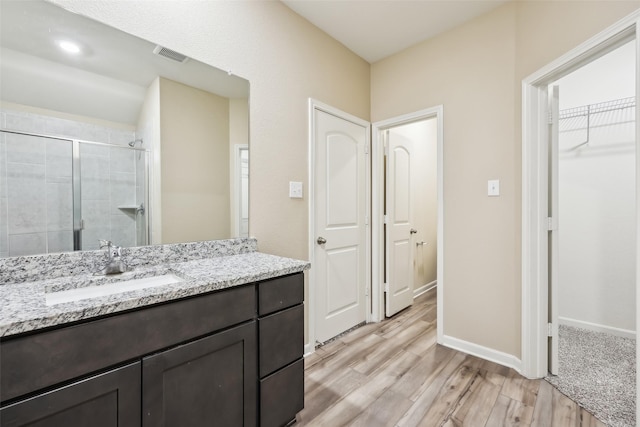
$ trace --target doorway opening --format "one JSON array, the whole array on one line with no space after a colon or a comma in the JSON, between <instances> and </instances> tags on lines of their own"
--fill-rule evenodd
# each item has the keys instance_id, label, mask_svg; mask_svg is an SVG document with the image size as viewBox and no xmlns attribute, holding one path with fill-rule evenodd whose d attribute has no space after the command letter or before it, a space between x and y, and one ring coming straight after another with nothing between
<instances>
[{"instance_id":1,"label":"doorway opening","mask_svg":"<svg viewBox=\"0 0 640 427\"><path fill-rule=\"evenodd\" d=\"M635 383L635 262L636 196L635 179L635 42L631 41L574 71L549 85L549 98L551 102L550 139L550 215L553 219L553 230L549 232L550 244L550 321L552 328L549 350L549 375L546 379L608 424L619 425L634 425ZM607 387L601 388L602 379L606 377Z\"/></svg>"},{"instance_id":2,"label":"doorway opening","mask_svg":"<svg viewBox=\"0 0 640 427\"><path fill-rule=\"evenodd\" d=\"M555 267L559 266L561 271L565 264L554 260L555 254L561 254L560 247L563 237L559 231L564 225L562 205L558 205L562 192L561 188L553 189L559 175L558 162L560 156L549 156L554 150L553 120L549 121L550 115L560 117L560 107L552 108L549 86L576 71L629 43L633 50L636 70L638 66L639 48L636 35L640 15L638 11L617 23L530 76L523 80L523 133L522 162L523 166L522 247L522 374L531 378L540 378L546 376L554 361L549 359L549 349L557 344L558 314L554 307L562 301L560 296L554 294L559 288L551 285L562 277ZM638 267L639 213L638 208L631 214L635 230L625 230L631 237L633 249L633 283L635 306L639 295ZM637 202L640 198L638 182L640 159L636 154L638 145L638 126L632 132L630 144L634 150L633 161L633 199ZM614 99L597 101L593 104L586 102L575 107L591 109L605 109L623 102L614 95ZM584 141L573 141L573 145L565 149L582 150L581 162L586 158L586 135L586 129L582 129ZM631 97L636 104L639 97L639 74L634 70L635 89ZM589 130L591 139L607 125L595 129L592 121ZM592 205L590 214L596 213L604 207L601 202ZM636 312L633 321L633 331L637 330L638 317ZM638 109L634 108L632 115L638 123ZM583 245L593 246L598 243L583 240ZM586 261L582 260L582 268L592 268ZM618 189L608 189L607 197ZM635 354L639 351L636 343ZM609 228L616 226L610 222ZM564 110L565 115L572 114Z\"/></svg>"},{"instance_id":3,"label":"doorway opening","mask_svg":"<svg viewBox=\"0 0 640 427\"><path fill-rule=\"evenodd\" d=\"M372 321L380 321L385 316L391 316L411 304L414 297L437 287L437 319L438 337L442 337L443 259L443 139L443 106L432 108L374 123L372 130L373 140L372 153L372 244L373 264Z\"/></svg>"}]
</instances>

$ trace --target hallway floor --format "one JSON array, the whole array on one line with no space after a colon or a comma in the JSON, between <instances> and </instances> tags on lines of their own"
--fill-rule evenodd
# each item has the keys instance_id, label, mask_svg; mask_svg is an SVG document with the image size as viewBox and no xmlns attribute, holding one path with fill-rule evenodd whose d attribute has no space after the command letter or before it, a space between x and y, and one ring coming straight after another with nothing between
<instances>
[{"instance_id":1,"label":"hallway floor","mask_svg":"<svg viewBox=\"0 0 640 427\"><path fill-rule=\"evenodd\" d=\"M543 380L528 380L513 370L436 344L436 294L434 290L416 299L412 307L383 322L363 326L318 349L305 360L305 409L298 414L297 425L338 427L343 425L372 427L393 426L555 426L606 426Z\"/></svg>"}]
</instances>

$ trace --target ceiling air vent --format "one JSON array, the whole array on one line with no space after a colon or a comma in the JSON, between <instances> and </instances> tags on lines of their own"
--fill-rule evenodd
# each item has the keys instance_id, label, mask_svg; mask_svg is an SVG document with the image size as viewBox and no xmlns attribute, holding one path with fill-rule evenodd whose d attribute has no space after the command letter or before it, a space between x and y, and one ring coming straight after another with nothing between
<instances>
[{"instance_id":1,"label":"ceiling air vent","mask_svg":"<svg viewBox=\"0 0 640 427\"><path fill-rule=\"evenodd\" d=\"M180 53L159 45L154 48L153 53L155 54L178 62L183 63L187 62L189 58L186 56Z\"/></svg>"}]
</instances>

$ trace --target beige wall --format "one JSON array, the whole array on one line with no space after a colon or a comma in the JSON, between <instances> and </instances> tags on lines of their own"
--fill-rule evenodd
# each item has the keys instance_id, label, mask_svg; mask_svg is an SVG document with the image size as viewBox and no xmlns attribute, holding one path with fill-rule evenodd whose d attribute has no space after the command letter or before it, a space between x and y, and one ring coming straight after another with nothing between
<instances>
[{"instance_id":1,"label":"beige wall","mask_svg":"<svg viewBox=\"0 0 640 427\"><path fill-rule=\"evenodd\" d=\"M444 104L444 331L447 335L519 357L521 353L521 104L520 88L522 79L639 7L640 2L592 1L523 1L505 5L460 27L372 65L371 80L371 120L377 121L440 104ZM488 179L500 179L501 196L488 198L486 194Z\"/></svg>"},{"instance_id":2,"label":"beige wall","mask_svg":"<svg viewBox=\"0 0 640 427\"><path fill-rule=\"evenodd\" d=\"M202 240L224 239L231 237L230 223L229 134L229 99L161 77L160 82L161 189L162 243L171 243Z\"/></svg>"}]
</instances>

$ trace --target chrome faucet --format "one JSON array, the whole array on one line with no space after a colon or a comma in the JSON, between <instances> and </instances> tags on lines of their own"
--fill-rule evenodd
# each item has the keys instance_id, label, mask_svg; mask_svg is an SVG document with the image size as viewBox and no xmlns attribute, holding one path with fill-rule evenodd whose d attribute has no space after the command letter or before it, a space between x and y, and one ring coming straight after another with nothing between
<instances>
[{"instance_id":1,"label":"chrome faucet","mask_svg":"<svg viewBox=\"0 0 640 427\"><path fill-rule=\"evenodd\" d=\"M99 274L109 275L110 274L117 274L129 271L129 268L126 264L122 258L121 247L114 245L111 241L105 240L100 240L100 249L106 248L106 252L107 264L103 269L99 271Z\"/></svg>"}]
</instances>

